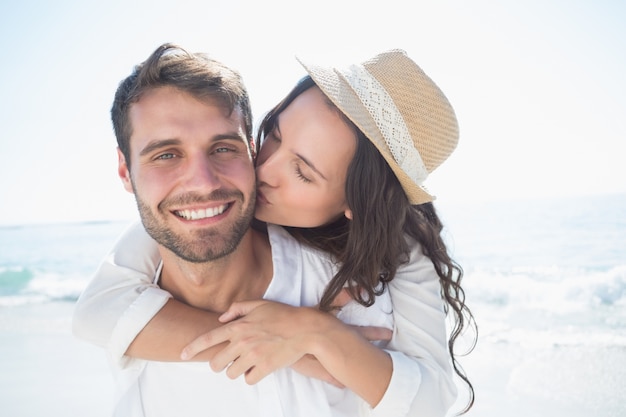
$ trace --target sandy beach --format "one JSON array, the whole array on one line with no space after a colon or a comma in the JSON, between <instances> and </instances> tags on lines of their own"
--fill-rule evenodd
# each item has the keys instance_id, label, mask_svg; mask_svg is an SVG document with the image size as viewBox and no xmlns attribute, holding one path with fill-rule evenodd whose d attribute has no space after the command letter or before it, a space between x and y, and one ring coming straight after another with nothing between
<instances>
[{"instance_id":1,"label":"sandy beach","mask_svg":"<svg viewBox=\"0 0 626 417\"><path fill-rule=\"evenodd\" d=\"M51 303L0 308L0 414L7 417L37 417L41 416L58 417L64 416L101 417L110 416L114 390L114 386L103 351L98 348L76 340L71 334L71 316L74 303L66 302Z\"/></svg>"}]
</instances>

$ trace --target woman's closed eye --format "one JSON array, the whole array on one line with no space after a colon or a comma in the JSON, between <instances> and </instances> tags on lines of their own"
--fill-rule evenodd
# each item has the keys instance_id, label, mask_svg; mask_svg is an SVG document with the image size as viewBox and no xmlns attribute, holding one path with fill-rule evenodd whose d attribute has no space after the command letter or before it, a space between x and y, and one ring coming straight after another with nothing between
<instances>
[{"instance_id":1,"label":"woman's closed eye","mask_svg":"<svg viewBox=\"0 0 626 417\"><path fill-rule=\"evenodd\" d=\"M301 169L301 168L297 163L295 166L295 171L298 178L302 181L306 183L311 183L312 181L311 179L304 175L304 174Z\"/></svg>"}]
</instances>

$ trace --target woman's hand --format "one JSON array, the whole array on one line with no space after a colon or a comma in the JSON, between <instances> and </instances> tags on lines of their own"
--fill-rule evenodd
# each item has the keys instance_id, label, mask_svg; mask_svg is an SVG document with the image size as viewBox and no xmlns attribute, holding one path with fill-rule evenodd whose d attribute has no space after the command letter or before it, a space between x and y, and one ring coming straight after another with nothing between
<instances>
[{"instance_id":1,"label":"woman's hand","mask_svg":"<svg viewBox=\"0 0 626 417\"><path fill-rule=\"evenodd\" d=\"M304 375L320 379L338 386L342 386L319 362L315 357L310 354L318 336L336 330L340 327L354 327L368 340L390 340L392 331L383 328L346 326L329 313L325 313L313 308L295 307L279 303L262 300L235 303L218 319L226 324L199 337L186 346L181 357L186 360L211 347L226 341L225 347L215 354L210 363L213 370L218 372L226 369L226 373L231 379L243 375L249 384L253 384L278 369L289 366Z\"/></svg>"},{"instance_id":2,"label":"woman's hand","mask_svg":"<svg viewBox=\"0 0 626 417\"><path fill-rule=\"evenodd\" d=\"M244 375L248 383L253 384L277 369L293 365L307 354L306 346L310 338L318 331L332 324L334 317L311 308L299 308L267 301L237 302L218 319L226 324L199 337L185 348L182 355L182 359L190 359L198 353L213 346L226 342L225 347L215 354L210 362L211 368L218 373L226 368L226 373L231 379ZM302 369L313 369L318 373L324 374L312 364L311 358L305 358Z\"/></svg>"}]
</instances>

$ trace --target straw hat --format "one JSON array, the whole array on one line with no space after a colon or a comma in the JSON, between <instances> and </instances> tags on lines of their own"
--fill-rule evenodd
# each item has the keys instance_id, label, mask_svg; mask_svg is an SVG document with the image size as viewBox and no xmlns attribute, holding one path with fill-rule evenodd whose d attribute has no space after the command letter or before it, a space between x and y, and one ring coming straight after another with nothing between
<instances>
[{"instance_id":1,"label":"straw hat","mask_svg":"<svg viewBox=\"0 0 626 417\"><path fill-rule=\"evenodd\" d=\"M444 94L437 86L403 50L391 50L380 54L365 62L342 69L308 64L297 58L320 89L375 145L395 173L412 204L420 204L432 201L436 198L426 191L423 184L429 174L449 157L457 145L459 133L457 120L453 109Z\"/></svg>"}]
</instances>

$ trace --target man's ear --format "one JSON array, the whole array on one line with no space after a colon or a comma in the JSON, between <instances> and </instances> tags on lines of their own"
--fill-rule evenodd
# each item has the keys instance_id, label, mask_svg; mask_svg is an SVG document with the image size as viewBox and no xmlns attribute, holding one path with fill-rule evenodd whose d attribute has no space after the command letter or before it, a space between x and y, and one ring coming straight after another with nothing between
<instances>
[{"instance_id":1,"label":"man's ear","mask_svg":"<svg viewBox=\"0 0 626 417\"><path fill-rule=\"evenodd\" d=\"M118 156L118 174L124 186L125 190L131 193L134 193L131 180L130 173L129 169L124 156L118 146L117 150Z\"/></svg>"}]
</instances>

